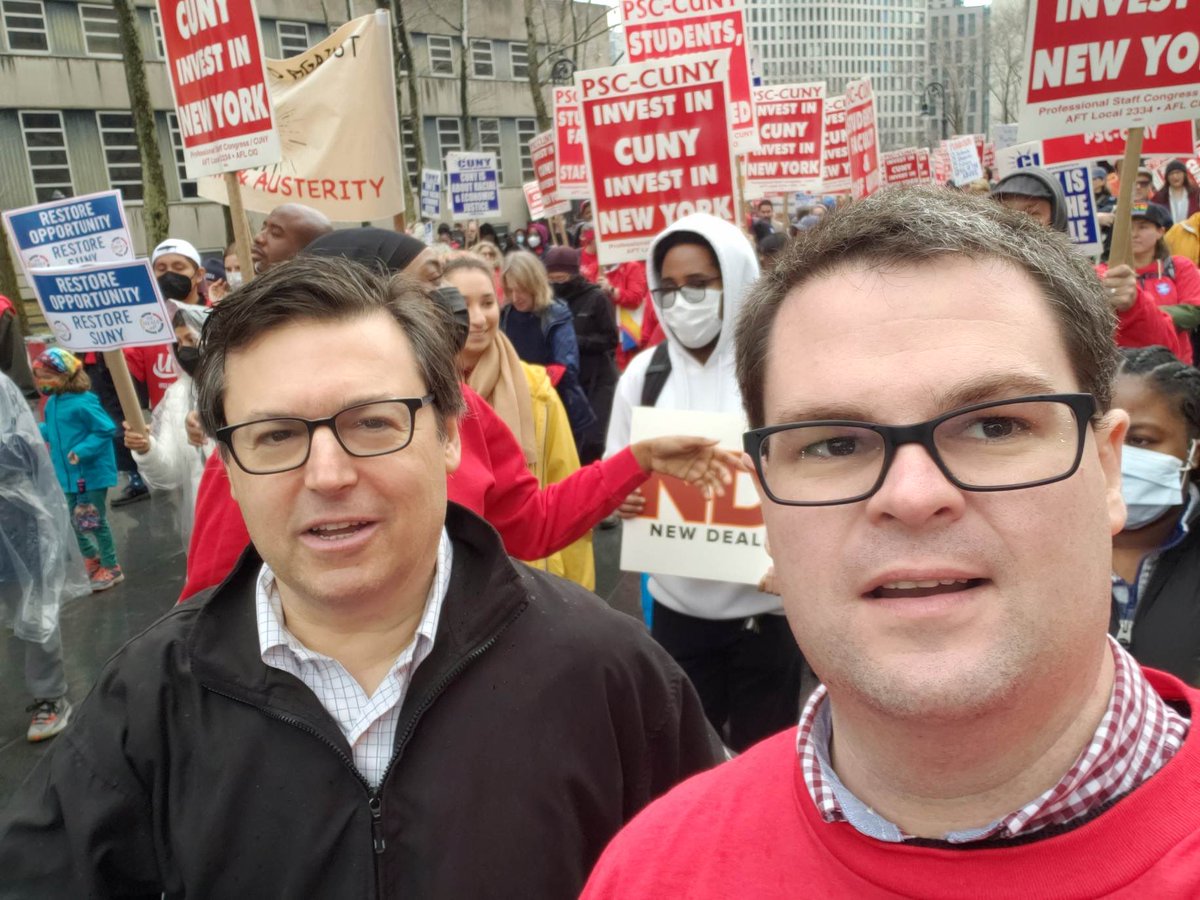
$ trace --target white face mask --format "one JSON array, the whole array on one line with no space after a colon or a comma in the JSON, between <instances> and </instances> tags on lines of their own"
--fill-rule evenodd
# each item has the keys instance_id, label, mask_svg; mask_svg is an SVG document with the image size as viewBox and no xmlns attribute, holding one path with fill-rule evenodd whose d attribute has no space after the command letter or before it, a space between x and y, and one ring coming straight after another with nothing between
<instances>
[{"instance_id":1,"label":"white face mask","mask_svg":"<svg viewBox=\"0 0 1200 900\"><path fill-rule=\"evenodd\" d=\"M527 242L528 246L532 248L536 248L540 246L541 242L540 237L534 235L528 237Z\"/></svg>"},{"instance_id":2,"label":"white face mask","mask_svg":"<svg viewBox=\"0 0 1200 900\"><path fill-rule=\"evenodd\" d=\"M1136 530L1158 520L1174 507L1182 506L1184 502L1183 486L1185 477L1191 466L1178 458L1161 452L1126 445L1122 449L1121 471L1122 475L1121 493L1127 509L1126 530ZM1193 441L1189 446L1189 460L1194 453L1197 441Z\"/></svg>"},{"instance_id":3,"label":"white face mask","mask_svg":"<svg viewBox=\"0 0 1200 900\"><path fill-rule=\"evenodd\" d=\"M242 285L242 273L239 271L228 271L226 274L226 281L231 290Z\"/></svg>"},{"instance_id":4,"label":"white face mask","mask_svg":"<svg viewBox=\"0 0 1200 900\"><path fill-rule=\"evenodd\" d=\"M661 317L677 340L689 349L697 349L707 346L720 332L722 323L719 315L723 291L719 289L706 288L702 299L693 303L686 300L680 292L676 292L674 304L669 308L662 311Z\"/></svg>"}]
</instances>

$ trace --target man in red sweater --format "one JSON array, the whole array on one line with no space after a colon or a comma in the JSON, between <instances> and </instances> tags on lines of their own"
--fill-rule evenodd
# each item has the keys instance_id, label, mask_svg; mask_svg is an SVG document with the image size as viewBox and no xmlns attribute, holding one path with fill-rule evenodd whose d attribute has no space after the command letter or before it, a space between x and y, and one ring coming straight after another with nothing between
<instances>
[{"instance_id":1,"label":"man in red sweater","mask_svg":"<svg viewBox=\"0 0 1200 900\"><path fill-rule=\"evenodd\" d=\"M880 193L838 212L787 253L770 281L758 283L738 319L738 377L751 428L744 445L757 470L778 588L797 643L823 683L805 704L798 727L769 738L728 764L688 781L644 812L610 844L588 883L584 897L1060 898L1200 896L1200 743L1189 731L1198 692L1167 675L1141 669L1108 634L1112 535L1123 527L1119 460L1129 417L1110 406L1115 359L1112 317L1101 285L1064 238L995 206L934 188Z\"/></svg>"}]
</instances>

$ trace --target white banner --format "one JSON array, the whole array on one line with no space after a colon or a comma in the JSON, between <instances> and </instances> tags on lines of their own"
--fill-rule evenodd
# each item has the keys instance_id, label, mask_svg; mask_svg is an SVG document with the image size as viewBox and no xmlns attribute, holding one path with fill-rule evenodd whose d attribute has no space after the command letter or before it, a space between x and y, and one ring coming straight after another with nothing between
<instances>
[{"instance_id":1,"label":"white banner","mask_svg":"<svg viewBox=\"0 0 1200 900\"><path fill-rule=\"evenodd\" d=\"M267 60L270 90L284 159L276 165L237 172L246 209L266 213L282 203L295 202L317 209L333 220L358 222L389 217L404 210L402 169L389 16L385 9L350 21L309 51L285 60ZM228 199L222 178L199 179L199 195L227 205Z\"/></svg>"}]
</instances>

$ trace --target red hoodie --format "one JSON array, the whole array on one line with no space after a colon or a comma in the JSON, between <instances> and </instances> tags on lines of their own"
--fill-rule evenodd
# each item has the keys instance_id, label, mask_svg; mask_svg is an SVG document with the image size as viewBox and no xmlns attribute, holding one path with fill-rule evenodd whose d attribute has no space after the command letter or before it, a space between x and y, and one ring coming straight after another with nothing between
<instances>
[{"instance_id":1,"label":"red hoodie","mask_svg":"<svg viewBox=\"0 0 1200 900\"><path fill-rule=\"evenodd\" d=\"M1159 345L1164 346L1182 361L1192 364L1192 351L1189 335L1177 331L1169 315L1158 308L1161 304L1157 303L1153 292L1142 287L1138 291L1134 304L1130 309L1117 313L1118 323L1116 342L1119 347L1133 348ZM1109 267L1102 263L1096 266L1097 273L1102 279Z\"/></svg>"},{"instance_id":2,"label":"red hoodie","mask_svg":"<svg viewBox=\"0 0 1200 900\"><path fill-rule=\"evenodd\" d=\"M644 810L615 838L601 858L584 891L583 898L686 898L702 900L746 897L762 900L808 897L861 899L922 897L926 900L1082 900L1110 896L1135 900L1190 900L1200 895L1200 736L1193 725L1180 752L1158 773L1096 817L1065 832L1027 841L950 848L886 842L865 836L845 822L825 823L810 798L797 757L795 727L760 743L735 760L690 779ZM1152 685L1166 701L1196 710L1200 694L1171 676L1146 669Z\"/></svg>"},{"instance_id":3,"label":"red hoodie","mask_svg":"<svg viewBox=\"0 0 1200 900\"><path fill-rule=\"evenodd\" d=\"M468 409L459 422L462 451L460 467L447 479L448 499L482 515L499 533L509 554L520 559L540 559L574 542L612 511L647 478L629 449L580 469L566 479L542 489L525 464L521 448L505 423L479 395L463 384L462 388ZM231 498L227 473L216 452L209 459L200 482L188 555L187 578L180 600L220 583L232 570L251 540L236 502Z\"/></svg>"}]
</instances>

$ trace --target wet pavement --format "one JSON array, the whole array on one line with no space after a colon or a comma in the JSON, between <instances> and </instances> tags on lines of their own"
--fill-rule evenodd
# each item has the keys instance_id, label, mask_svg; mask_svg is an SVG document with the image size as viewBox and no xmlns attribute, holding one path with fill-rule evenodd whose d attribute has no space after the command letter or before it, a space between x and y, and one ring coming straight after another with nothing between
<instances>
[{"instance_id":1,"label":"wet pavement","mask_svg":"<svg viewBox=\"0 0 1200 900\"><path fill-rule=\"evenodd\" d=\"M127 641L168 611L177 599L183 583L185 558L170 503L154 498L109 512L126 581L108 591L71 601L64 606L60 617L69 700L76 705L86 696L107 659ZM53 741L30 745L25 737L30 715L24 708L33 701L24 688L24 646L8 632L0 645L0 768L0 806L4 805ZM638 576L617 571L621 528L595 530L597 592L616 608L640 616L640 589Z\"/></svg>"}]
</instances>

